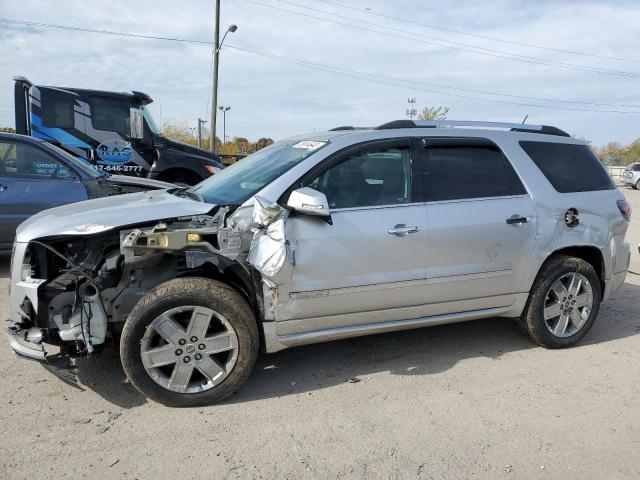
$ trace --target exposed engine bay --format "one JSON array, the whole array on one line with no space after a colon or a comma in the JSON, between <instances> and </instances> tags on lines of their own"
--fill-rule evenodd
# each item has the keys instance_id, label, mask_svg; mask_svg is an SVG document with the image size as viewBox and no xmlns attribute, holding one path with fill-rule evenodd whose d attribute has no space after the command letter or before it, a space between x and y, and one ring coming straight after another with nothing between
<instances>
[{"instance_id":1,"label":"exposed engine bay","mask_svg":"<svg viewBox=\"0 0 640 480\"><path fill-rule=\"evenodd\" d=\"M13 323L10 328L23 348L32 348L24 356L44 360L49 357L42 344L58 345L62 355L70 357L91 356L101 351L107 343L116 341L129 314L140 299L155 287L171 279L188 276L222 279L241 293L253 308L257 318L264 318L264 293L275 287L274 280L287 262L287 248L283 229L289 210L256 196L253 207L215 207L206 214L172 218L103 231L98 225L85 225L89 234L51 237L30 240L21 261L21 281L13 285L12 297L23 299L16 310L21 320Z\"/></svg>"}]
</instances>

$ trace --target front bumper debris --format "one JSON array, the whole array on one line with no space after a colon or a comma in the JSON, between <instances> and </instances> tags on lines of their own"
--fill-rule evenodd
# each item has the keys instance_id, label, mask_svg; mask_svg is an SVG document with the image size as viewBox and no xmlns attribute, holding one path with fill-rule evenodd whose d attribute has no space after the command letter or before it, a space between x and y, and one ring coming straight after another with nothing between
<instances>
[{"instance_id":1,"label":"front bumper debris","mask_svg":"<svg viewBox=\"0 0 640 480\"><path fill-rule=\"evenodd\" d=\"M31 332L31 329L23 329L15 325L13 325L8 328L8 337L10 346L16 355L22 358L40 361L46 361L46 353L41 343L37 343L29 339L30 331L32 335L36 332Z\"/></svg>"},{"instance_id":2,"label":"front bumper debris","mask_svg":"<svg viewBox=\"0 0 640 480\"><path fill-rule=\"evenodd\" d=\"M25 329L15 324L11 324L7 332L10 346L15 354L21 359L34 360L40 362L44 368L64 382L81 390L85 389L78 384L78 380L75 367L68 355L61 354L51 355L47 354L42 343L33 340L40 339L42 332L37 328Z\"/></svg>"}]
</instances>

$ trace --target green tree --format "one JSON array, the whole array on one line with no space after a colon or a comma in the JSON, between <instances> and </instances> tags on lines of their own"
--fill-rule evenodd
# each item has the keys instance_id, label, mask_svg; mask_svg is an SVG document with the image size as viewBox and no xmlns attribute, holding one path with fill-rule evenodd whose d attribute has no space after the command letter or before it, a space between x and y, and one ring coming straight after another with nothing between
<instances>
[{"instance_id":1,"label":"green tree","mask_svg":"<svg viewBox=\"0 0 640 480\"><path fill-rule=\"evenodd\" d=\"M424 107L422 111L418 116L418 120L442 120L446 119L450 109L446 106L431 106L429 107Z\"/></svg>"}]
</instances>

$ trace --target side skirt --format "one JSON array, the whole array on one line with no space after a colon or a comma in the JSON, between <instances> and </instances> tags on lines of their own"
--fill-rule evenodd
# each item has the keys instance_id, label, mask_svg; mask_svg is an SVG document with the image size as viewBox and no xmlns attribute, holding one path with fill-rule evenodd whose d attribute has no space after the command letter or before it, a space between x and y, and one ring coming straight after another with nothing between
<instances>
[{"instance_id":1,"label":"side skirt","mask_svg":"<svg viewBox=\"0 0 640 480\"><path fill-rule=\"evenodd\" d=\"M367 335L432 326L507 315L513 310L513 305L505 307L491 308L460 313L438 315L406 320L399 320L334 328L323 330L279 336L276 330L277 322L273 321L262 323L265 340L266 353L273 353L291 347Z\"/></svg>"}]
</instances>

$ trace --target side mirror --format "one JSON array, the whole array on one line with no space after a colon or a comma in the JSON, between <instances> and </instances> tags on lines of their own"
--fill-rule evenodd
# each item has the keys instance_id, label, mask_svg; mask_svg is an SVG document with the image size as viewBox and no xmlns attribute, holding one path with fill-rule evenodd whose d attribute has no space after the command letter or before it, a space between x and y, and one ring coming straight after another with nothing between
<instances>
[{"instance_id":1,"label":"side mirror","mask_svg":"<svg viewBox=\"0 0 640 480\"><path fill-rule=\"evenodd\" d=\"M144 125L143 110L138 108L130 108L130 139L144 139Z\"/></svg>"},{"instance_id":2,"label":"side mirror","mask_svg":"<svg viewBox=\"0 0 640 480\"><path fill-rule=\"evenodd\" d=\"M308 187L305 187L294 190L291 194L287 202L287 207L296 212L311 215L323 217L326 219L330 219L330 213L327 199L324 193L318 191Z\"/></svg>"}]
</instances>

